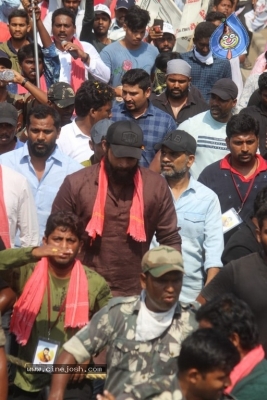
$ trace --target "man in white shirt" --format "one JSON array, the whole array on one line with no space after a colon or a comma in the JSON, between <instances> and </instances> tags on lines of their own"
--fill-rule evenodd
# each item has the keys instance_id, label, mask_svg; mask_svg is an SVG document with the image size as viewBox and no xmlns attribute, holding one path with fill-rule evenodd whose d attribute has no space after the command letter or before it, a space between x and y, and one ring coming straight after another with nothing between
<instances>
[{"instance_id":1,"label":"man in white shirt","mask_svg":"<svg viewBox=\"0 0 267 400\"><path fill-rule=\"evenodd\" d=\"M84 42L79 42L74 36L76 31L75 20L75 16L73 12L67 9L62 8L55 11L52 16L52 31L55 44L61 65L59 81L67 82L72 86L75 92L77 91L83 81L88 78L88 72L96 79L101 81L108 82L110 78L110 69L104 64L95 48L91 44Z\"/></svg>"},{"instance_id":2,"label":"man in white shirt","mask_svg":"<svg viewBox=\"0 0 267 400\"><path fill-rule=\"evenodd\" d=\"M114 97L114 93L111 87L106 84L99 82L93 82L87 81L82 84L75 97L75 108L77 117L73 122L64 126L61 131L57 144L61 152L72 158L79 163L83 163L89 160L93 153L89 146L90 132L92 126L97 122L105 118L110 118L111 116L112 101ZM102 134L105 135L106 132Z\"/></svg>"},{"instance_id":3,"label":"man in white shirt","mask_svg":"<svg viewBox=\"0 0 267 400\"><path fill-rule=\"evenodd\" d=\"M81 0L62 0L62 5L63 7L68 9L74 13L76 17L75 23L76 25L76 37L79 38L81 32L84 15L84 10L81 10L80 7ZM43 21L43 23L46 29L51 36L52 34L52 17L53 11L49 11L49 13L48 13Z\"/></svg>"},{"instance_id":4,"label":"man in white shirt","mask_svg":"<svg viewBox=\"0 0 267 400\"><path fill-rule=\"evenodd\" d=\"M238 91L236 84L230 78L222 78L215 83L210 91L210 110L196 115L194 117L190 118L179 125L179 130L184 130L194 137L197 142L196 156L194 164L191 166L190 171L191 174L196 180L203 169L214 162L219 160L229 153L225 140L226 136L226 125L231 117L233 108L236 106Z\"/></svg>"},{"instance_id":5,"label":"man in white shirt","mask_svg":"<svg viewBox=\"0 0 267 400\"><path fill-rule=\"evenodd\" d=\"M20 245L23 247L34 246L39 245L39 228L36 207L29 183L25 177L19 173L3 165L0 166L2 184L0 190L0 195L1 197L0 204L4 205L8 223L9 232L4 232L1 230L3 221L1 221L0 227L0 234L6 246L9 247L4 239L4 233L9 233L9 238L10 246L14 248L15 242L15 237L18 230L19 230Z\"/></svg>"}]
</instances>

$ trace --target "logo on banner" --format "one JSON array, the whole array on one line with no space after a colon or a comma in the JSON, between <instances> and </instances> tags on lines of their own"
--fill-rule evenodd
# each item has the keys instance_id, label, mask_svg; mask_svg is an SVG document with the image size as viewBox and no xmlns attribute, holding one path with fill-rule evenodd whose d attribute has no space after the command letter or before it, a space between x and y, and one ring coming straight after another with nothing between
<instances>
[{"instance_id":1,"label":"logo on banner","mask_svg":"<svg viewBox=\"0 0 267 400\"><path fill-rule=\"evenodd\" d=\"M249 42L249 38L245 28L235 14L233 13L218 27L212 35L210 39L210 47L213 54L220 58L225 58L229 60L243 54L248 46Z\"/></svg>"}]
</instances>

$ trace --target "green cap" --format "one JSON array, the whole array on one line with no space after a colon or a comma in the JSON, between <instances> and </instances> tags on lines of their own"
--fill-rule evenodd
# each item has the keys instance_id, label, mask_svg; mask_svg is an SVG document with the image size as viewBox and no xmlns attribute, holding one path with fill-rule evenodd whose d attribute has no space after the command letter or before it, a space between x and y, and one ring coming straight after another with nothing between
<instances>
[{"instance_id":1,"label":"green cap","mask_svg":"<svg viewBox=\"0 0 267 400\"><path fill-rule=\"evenodd\" d=\"M174 271L184 272L183 261L181 253L173 248L165 245L161 245L146 252L143 257L141 262L142 272L144 273L148 272L155 277L159 277L169 272Z\"/></svg>"}]
</instances>

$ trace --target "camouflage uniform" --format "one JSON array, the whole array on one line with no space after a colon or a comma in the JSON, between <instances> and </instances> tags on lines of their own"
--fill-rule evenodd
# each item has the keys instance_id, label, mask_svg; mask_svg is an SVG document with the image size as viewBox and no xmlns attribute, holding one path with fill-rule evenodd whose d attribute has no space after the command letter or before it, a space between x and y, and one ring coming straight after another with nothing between
<instances>
[{"instance_id":1,"label":"camouflage uniform","mask_svg":"<svg viewBox=\"0 0 267 400\"><path fill-rule=\"evenodd\" d=\"M182 342L197 326L193 310L190 305L184 306L178 302L171 325L161 336L150 341L135 341L135 335L137 318L141 303L139 295L130 297L120 297L110 300L107 306L94 315L90 323L63 345L64 349L73 355L78 363L81 363L98 353L107 345L107 362L108 370L105 388L111 392L115 397L123 393L130 393L139 386L145 384L150 380L159 382L165 380L165 391L171 386L171 381L177 373L177 358L179 354Z\"/></svg>"}]
</instances>

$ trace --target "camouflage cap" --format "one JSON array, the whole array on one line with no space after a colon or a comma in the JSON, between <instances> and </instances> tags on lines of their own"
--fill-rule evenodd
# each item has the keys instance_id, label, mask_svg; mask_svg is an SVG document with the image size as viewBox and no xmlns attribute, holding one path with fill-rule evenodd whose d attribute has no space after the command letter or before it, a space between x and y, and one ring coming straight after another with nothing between
<instances>
[{"instance_id":1,"label":"camouflage cap","mask_svg":"<svg viewBox=\"0 0 267 400\"><path fill-rule=\"evenodd\" d=\"M50 86L49 90L48 91L48 100L49 100L57 105L56 106L60 108L64 108L74 104L75 100L75 94L73 88L68 83L62 82L57 82Z\"/></svg>"},{"instance_id":2,"label":"camouflage cap","mask_svg":"<svg viewBox=\"0 0 267 400\"><path fill-rule=\"evenodd\" d=\"M169 272L173 271L177 271L184 272L183 261L181 253L171 247L163 245L154 248L146 252L143 257L141 262L142 272L144 273L148 272L155 277L159 277Z\"/></svg>"}]
</instances>

